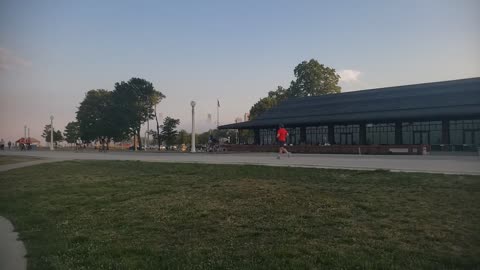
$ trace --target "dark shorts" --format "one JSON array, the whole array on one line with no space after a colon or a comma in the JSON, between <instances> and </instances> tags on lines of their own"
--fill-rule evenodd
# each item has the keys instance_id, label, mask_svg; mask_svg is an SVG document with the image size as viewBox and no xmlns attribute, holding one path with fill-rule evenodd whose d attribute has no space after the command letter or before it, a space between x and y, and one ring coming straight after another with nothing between
<instances>
[{"instance_id":1,"label":"dark shorts","mask_svg":"<svg viewBox=\"0 0 480 270\"><path fill-rule=\"evenodd\" d=\"M277 141L277 145L278 145L282 147L286 146L286 142L284 141Z\"/></svg>"}]
</instances>

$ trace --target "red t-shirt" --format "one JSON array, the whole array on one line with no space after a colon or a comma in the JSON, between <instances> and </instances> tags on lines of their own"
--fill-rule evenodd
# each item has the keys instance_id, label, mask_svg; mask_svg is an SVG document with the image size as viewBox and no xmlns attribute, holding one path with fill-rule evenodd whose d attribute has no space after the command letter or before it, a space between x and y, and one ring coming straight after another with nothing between
<instances>
[{"instance_id":1,"label":"red t-shirt","mask_svg":"<svg viewBox=\"0 0 480 270\"><path fill-rule=\"evenodd\" d=\"M285 142L287 137L288 132L287 131L285 128L280 128L277 133L277 135L278 141Z\"/></svg>"}]
</instances>

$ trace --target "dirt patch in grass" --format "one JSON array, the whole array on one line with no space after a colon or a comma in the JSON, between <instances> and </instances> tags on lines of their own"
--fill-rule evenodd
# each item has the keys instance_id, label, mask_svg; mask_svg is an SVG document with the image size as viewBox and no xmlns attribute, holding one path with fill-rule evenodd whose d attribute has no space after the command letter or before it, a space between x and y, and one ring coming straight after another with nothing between
<instances>
[{"instance_id":1,"label":"dirt patch in grass","mask_svg":"<svg viewBox=\"0 0 480 270\"><path fill-rule=\"evenodd\" d=\"M144 163L131 161L71 161L40 165L0 174L0 214L12 220L27 246L30 269L306 269L466 269L478 267L480 263L480 178L476 176L461 176L401 173L245 166Z\"/></svg>"}]
</instances>

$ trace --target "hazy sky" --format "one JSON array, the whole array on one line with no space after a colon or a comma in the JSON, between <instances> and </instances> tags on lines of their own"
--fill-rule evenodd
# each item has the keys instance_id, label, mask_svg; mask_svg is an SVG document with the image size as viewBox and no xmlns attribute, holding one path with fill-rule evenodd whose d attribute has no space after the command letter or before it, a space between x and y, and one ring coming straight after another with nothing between
<instances>
[{"instance_id":1,"label":"hazy sky","mask_svg":"<svg viewBox=\"0 0 480 270\"><path fill-rule=\"evenodd\" d=\"M55 115L54 126L63 130L66 123L75 119L76 108L88 90L101 88L112 90L115 82L126 81L133 76L145 78L168 97L159 106L163 115L181 118L181 128L190 129L190 100L197 100L197 124L203 131L215 125L206 121L209 112L215 117L217 97L221 104L220 123L232 123L236 117L241 117L257 101L279 85L287 87L293 78L293 68L302 61L314 58L321 63L334 68L344 77L341 83L343 91L480 76L480 1L453 0L373 1L125 1L71 0L45 1L0 0L0 137L10 141L23 135L23 125L29 125L31 136L39 139L45 124L49 123L49 115Z\"/></svg>"}]
</instances>

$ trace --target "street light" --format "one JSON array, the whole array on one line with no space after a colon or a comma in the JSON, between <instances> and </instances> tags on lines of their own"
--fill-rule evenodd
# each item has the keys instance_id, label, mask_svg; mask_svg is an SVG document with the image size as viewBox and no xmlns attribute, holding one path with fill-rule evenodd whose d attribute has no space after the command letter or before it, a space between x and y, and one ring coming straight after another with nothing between
<instances>
[{"instance_id":1,"label":"street light","mask_svg":"<svg viewBox=\"0 0 480 270\"><path fill-rule=\"evenodd\" d=\"M53 119L54 119L53 114L51 117L50 115L51 125L51 135L50 146L50 150L52 151L54 150L53 143Z\"/></svg>"},{"instance_id":2,"label":"street light","mask_svg":"<svg viewBox=\"0 0 480 270\"><path fill-rule=\"evenodd\" d=\"M192 121L191 144L191 152L194 153L196 152L195 145L195 108L196 102L192 100L190 104L192 108Z\"/></svg>"}]
</instances>

